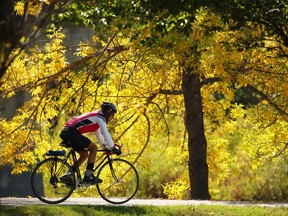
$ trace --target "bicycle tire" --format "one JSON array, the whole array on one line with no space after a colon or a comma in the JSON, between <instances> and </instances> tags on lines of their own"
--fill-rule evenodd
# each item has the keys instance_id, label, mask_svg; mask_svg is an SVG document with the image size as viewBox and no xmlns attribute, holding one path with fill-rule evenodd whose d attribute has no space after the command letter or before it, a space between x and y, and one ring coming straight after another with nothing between
<instances>
[{"instance_id":1,"label":"bicycle tire","mask_svg":"<svg viewBox=\"0 0 288 216\"><path fill-rule=\"evenodd\" d=\"M60 203L64 201L69 198L75 188L75 178L74 173L71 177L71 180L64 182L60 180L60 177L68 171L73 172L71 166L66 162L61 159L57 158L47 158L38 164L33 171L31 178L31 182L32 190L38 199L46 203L51 204L55 204ZM39 181L39 173L43 179Z\"/></svg>"},{"instance_id":2,"label":"bicycle tire","mask_svg":"<svg viewBox=\"0 0 288 216\"><path fill-rule=\"evenodd\" d=\"M137 171L135 167L129 162L123 159L118 158L113 160L111 169L110 166L109 161L102 165L98 172L97 177L101 179L104 182L96 184L97 189L100 196L105 200L110 203L115 204L122 204L128 201L134 197L138 189L139 185L139 176ZM118 180L117 182L113 176L113 171Z\"/></svg>"}]
</instances>

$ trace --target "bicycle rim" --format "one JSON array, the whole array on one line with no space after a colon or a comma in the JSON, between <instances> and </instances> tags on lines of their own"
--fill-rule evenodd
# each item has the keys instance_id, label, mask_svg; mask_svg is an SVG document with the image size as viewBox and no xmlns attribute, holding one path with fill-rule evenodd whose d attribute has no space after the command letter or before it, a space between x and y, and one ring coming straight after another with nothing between
<instances>
[{"instance_id":1,"label":"bicycle rim","mask_svg":"<svg viewBox=\"0 0 288 216\"><path fill-rule=\"evenodd\" d=\"M125 160L121 159L114 159L112 164L113 168L111 170L108 161L100 168L97 176L104 181L96 185L99 193L102 198L108 202L114 204L121 204L126 202L133 198L137 191L139 186L139 177L137 171L133 165L129 162Z\"/></svg>"},{"instance_id":2,"label":"bicycle rim","mask_svg":"<svg viewBox=\"0 0 288 216\"><path fill-rule=\"evenodd\" d=\"M37 198L46 203L51 204L56 204L62 202L68 198L72 193L75 187L75 177L73 174L70 180L64 182L60 180L60 177L64 175L68 171L73 172L71 167L69 164L58 158L48 158L38 164L32 173L31 182L32 189Z\"/></svg>"}]
</instances>

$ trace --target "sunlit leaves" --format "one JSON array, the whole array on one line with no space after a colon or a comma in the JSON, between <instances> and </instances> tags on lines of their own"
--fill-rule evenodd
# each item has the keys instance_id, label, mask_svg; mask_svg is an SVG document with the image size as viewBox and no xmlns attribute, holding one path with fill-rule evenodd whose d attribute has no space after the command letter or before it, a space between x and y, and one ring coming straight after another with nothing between
<instances>
[{"instance_id":1,"label":"sunlit leaves","mask_svg":"<svg viewBox=\"0 0 288 216\"><path fill-rule=\"evenodd\" d=\"M189 182L189 174L187 169L177 180L177 181L171 183L163 185L164 193L164 194L168 196L168 199L172 199L181 200L187 198L184 196L189 189L187 182Z\"/></svg>"},{"instance_id":2,"label":"sunlit leaves","mask_svg":"<svg viewBox=\"0 0 288 216\"><path fill-rule=\"evenodd\" d=\"M9 121L1 120L1 127L7 129L3 131L1 138L4 142L1 150L1 158L7 158L1 161L1 165L10 164L18 164L13 172L18 173L23 171L29 169L29 164L35 164L37 157L42 158L43 150L48 149L47 142L49 137L39 132L42 131L48 131L52 124L52 119L59 115L59 104L57 104L57 98L59 95L55 88L59 80L58 73L66 64L64 54L64 47L60 44L62 43L63 35L56 31L50 38L52 43L46 44L43 51L36 47L31 51L31 55L25 54L19 55L8 70L3 79L4 83L1 87L2 95L7 98L18 92L23 91L30 95L27 102L18 110L16 115ZM8 151L2 151L4 149L8 148ZM4 126L9 124L9 130L7 127Z\"/></svg>"},{"instance_id":3,"label":"sunlit leaves","mask_svg":"<svg viewBox=\"0 0 288 216\"><path fill-rule=\"evenodd\" d=\"M249 23L244 27L231 31L236 24L232 22L222 23L220 16L206 8L198 8L194 22L188 12L181 12L175 17L166 10L149 20L145 25L129 22L120 16L112 20L115 13L125 15L123 10L112 11L118 7L115 3L110 11L100 11L99 7L82 13L80 18L84 23L86 18L91 18L94 9L97 15L102 13L106 16L100 21L105 24L110 23L111 28L104 37L100 31L90 44L81 42L76 54L79 59L92 56L77 68L70 68L65 57L65 48L62 43L65 36L59 31L53 31L49 36L49 42L43 47L34 47L28 54L19 55L3 79L1 90L4 97L10 97L20 91L26 91L30 96L24 106L20 107L14 119L1 121L1 159L2 163L17 164L16 173L28 168L28 164L34 164L37 158L41 158L45 149L56 148L59 140L58 133L67 119L74 115L97 109L102 102L108 100L117 104L119 111L115 120L111 127L112 134L116 141L124 144L123 155L144 169L150 166L149 151L166 150L167 158L183 164L187 163L187 136L183 122L185 111L181 92L182 70L186 67L194 67L193 73L199 73L201 80L201 92L208 146L208 162L210 170L210 180L215 186L237 170L241 156L245 156L254 170L268 158L287 154L287 102L288 88L287 73L287 48L273 37L267 35L260 26ZM183 193L189 189L189 176L186 172L164 186L165 192L170 198L183 198ZM252 89L257 98L254 103L238 104L235 99L236 91L245 88ZM121 30L105 50L107 35L116 29ZM126 47L125 53L112 56L117 47ZM133 11L138 4L122 3ZM147 11L147 17L155 15L151 11ZM130 18L134 20L139 18L139 14ZM131 29L120 28L130 24ZM113 3L103 2L102 6ZM147 152L146 157L138 157Z\"/></svg>"}]
</instances>

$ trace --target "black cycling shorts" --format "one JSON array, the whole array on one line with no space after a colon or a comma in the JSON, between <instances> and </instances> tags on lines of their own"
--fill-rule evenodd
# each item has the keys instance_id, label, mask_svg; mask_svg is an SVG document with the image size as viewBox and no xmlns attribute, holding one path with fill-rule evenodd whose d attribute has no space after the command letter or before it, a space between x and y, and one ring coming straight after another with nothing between
<instances>
[{"instance_id":1,"label":"black cycling shorts","mask_svg":"<svg viewBox=\"0 0 288 216\"><path fill-rule=\"evenodd\" d=\"M68 127L66 125L62 131L61 131L60 135L61 139L65 142L70 142L72 146L71 146L74 150L78 151L87 148L91 142L92 141L88 138L84 136L76 129L72 127Z\"/></svg>"}]
</instances>

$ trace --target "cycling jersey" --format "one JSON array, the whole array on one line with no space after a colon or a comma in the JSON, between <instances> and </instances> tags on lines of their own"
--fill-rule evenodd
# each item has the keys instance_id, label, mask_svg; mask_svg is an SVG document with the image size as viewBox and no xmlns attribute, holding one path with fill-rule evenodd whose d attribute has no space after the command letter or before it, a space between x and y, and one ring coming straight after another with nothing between
<instances>
[{"instance_id":1,"label":"cycling jersey","mask_svg":"<svg viewBox=\"0 0 288 216\"><path fill-rule=\"evenodd\" d=\"M84 133L95 132L97 139L101 146L105 145L105 140L106 142L110 148L114 147L114 144L111 136L107 129L106 120L102 112L98 110L95 111L86 113L85 113L79 116L76 116L70 119L65 125L65 126L74 128L79 131L78 132L82 134Z\"/></svg>"}]
</instances>

